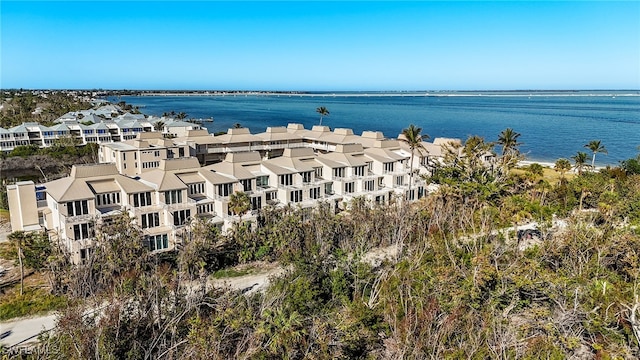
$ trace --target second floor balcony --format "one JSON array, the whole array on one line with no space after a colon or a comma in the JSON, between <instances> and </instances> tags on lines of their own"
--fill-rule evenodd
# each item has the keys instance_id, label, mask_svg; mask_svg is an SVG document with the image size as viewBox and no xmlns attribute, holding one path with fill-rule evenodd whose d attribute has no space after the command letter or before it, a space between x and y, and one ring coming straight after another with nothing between
<instances>
[{"instance_id":1,"label":"second floor balcony","mask_svg":"<svg viewBox=\"0 0 640 360\"><path fill-rule=\"evenodd\" d=\"M184 209L192 207L196 205L196 200L193 199L189 197L187 197L185 202L176 203L172 204L164 204L163 206L166 210L171 211L182 209Z\"/></svg>"},{"instance_id":2,"label":"second floor balcony","mask_svg":"<svg viewBox=\"0 0 640 360\"><path fill-rule=\"evenodd\" d=\"M67 216L65 218L65 223L67 224L71 224L82 223L87 222L93 220L94 216L91 214L83 214L85 215Z\"/></svg>"}]
</instances>

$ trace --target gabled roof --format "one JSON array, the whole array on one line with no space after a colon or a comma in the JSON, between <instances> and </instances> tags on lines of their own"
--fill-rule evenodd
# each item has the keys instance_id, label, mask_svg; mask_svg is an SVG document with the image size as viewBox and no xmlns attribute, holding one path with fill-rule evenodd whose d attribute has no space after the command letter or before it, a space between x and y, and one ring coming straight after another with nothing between
<instances>
[{"instance_id":1,"label":"gabled roof","mask_svg":"<svg viewBox=\"0 0 640 360\"><path fill-rule=\"evenodd\" d=\"M23 122L23 124L10 128L9 131L13 133L27 133L28 131L26 126Z\"/></svg>"},{"instance_id":2,"label":"gabled roof","mask_svg":"<svg viewBox=\"0 0 640 360\"><path fill-rule=\"evenodd\" d=\"M51 130L58 131L69 131L69 127L64 123L60 123L50 127Z\"/></svg>"},{"instance_id":3,"label":"gabled roof","mask_svg":"<svg viewBox=\"0 0 640 360\"><path fill-rule=\"evenodd\" d=\"M319 167L322 165L317 162L314 152L311 148L297 148L295 149L285 149L283 156L270 159L263 161L263 165L269 170L277 174L298 173L300 172L313 171L315 167Z\"/></svg>"},{"instance_id":4,"label":"gabled roof","mask_svg":"<svg viewBox=\"0 0 640 360\"><path fill-rule=\"evenodd\" d=\"M145 119L144 114L133 114L129 112L127 112L123 114L118 116L118 119L129 120L140 120Z\"/></svg>"},{"instance_id":5,"label":"gabled roof","mask_svg":"<svg viewBox=\"0 0 640 360\"><path fill-rule=\"evenodd\" d=\"M140 192L151 191L152 188L138 181L119 174L114 164L100 164L96 165L73 165L70 176L49 182L45 184L48 194L54 199L59 202L90 199L94 197L96 193L124 190L127 194ZM117 183L117 187L113 185Z\"/></svg>"},{"instance_id":6,"label":"gabled roof","mask_svg":"<svg viewBox=\"0 0 640 360\"><path fill-rule=\"evenodd\" d=\"M223 174L221 174L206 168L202 168L197 172L209 182L215 185L220 184L233 183L238 181L238 180Z\"/></svg>"},{"instance_id":7,"label":"gabled roof","mask_svg":"<svg viewBox=\"0 0 640 360\"><path fill-rule=\"evenodd\" d=\"M288 148L284 149L283 154L282 156L286 157L295 158L315 158L315 154L312 148L308 148L304 147L305 148Z\"/></svg>"},{"instance_id":8,"label":"gabled roof","mask_svg":"<svg viewBox=\"0 0 640 360\"><path fill-rule=\"evenodd\" d=\"M254 178L255 176L252 172L247 169L240 163L233 163L226 161L221 162L207 166L203 168L209 170L225 175L225 176L234 178L239 180L248 179Z\"/></svg>"},{"instance_id":9,"label":"gabled roof","mask_svg":"<svg viewBox=\"0 0 640 360\"><path fill-rule=\"evenodd\" d=\"M122 110L121 109L119 106L112 104L108 104L98 107L95 111L95 113L108 113L110 114L114 112L118 112Z\"/></svg>"},{"instance_id":10,"label":"gabled roof","mask_svg":"<svg viewBox=\"0 0 640 360\"><path fill-rule=\"evenodd\" d=\"M346 167L346 165L344 164L331 159L325 158L320 158L320 157L316 160L319 162L331 168L337 168Z\"/></svg>"},{"instance_id":11,"label":"gabled roof","mask_svg":"<svg viewBox=\"0 0 640 360\"><path fill-rule=\"evenodd\" d=\"M73 165L70 173L70 177L79 179L80 178L89 178L107 176L114 176L119 174L115 164L111 163L105 163L107 164Z\"/></svg>"},{"instance_id":12,"label":"gabled roof","mask_svg":"<svg viewBox=\"0 0 640 360\"><path fill-rule=\"evenodd\" d=\"M151 191L154 189L153 188L141 182L122 175L118 175L115 179L122 189L128 194L144 192Z\"/></svg>"},{"instance_id":13,"label":"gabled roof","mask_svg":"<svg viewBox=\"0 0 640 360\"><path fill-rule=\"evenodd\" d=\"M337 167L352 166L362 166L367 165L367 160L362 153L355 154L347 153L342 153L335 152L331 153L323 154L318 156L318 161L322 162L326 165L333 167L336 167L329 164L335 163L342 165Z\"/></svg>"},{"instance_id":14,"label":"gabled roof","mask_svg":"<svg viewBox=\"0 0 640 360\"><path fill-rule=\"evenodd\" d=\"M122 121L118 123L121 127L128 128L141 128L144 126L141 124L136 120L132 121Z\"/></svg>"},{"instance_id":15,"label":"gabled roof","mask_svg":"<svg viewBox=\"0 0 640 360\"><path fill-rule=\"evenodd\" d=\"M168 171L175 171L189 169L199 169L200 165L196 157L185 157L184 158L164 159L160 160L160 164L158 168L159 170Z\"/></svg>"},{"instance_id":16,"label":"gabled roof","mask_svg":"<svg viewBox=\"0 0 640 360\"><path fill-rule=\"evenodd\" d=\"M95 114L91 113L93 114L86 115L82 120L83 121L91 121L95 124L100 123L103 119Z\"/></svg>"},{"instance_id":17,"label":"gabled roof","mask_svg":"<svg viewBox=\"0 0 640 360\"><path fill-rule=\"evenodd\" d=\"M262 159L259 153L260 152L253 151L249 152L235 152L227 153L225 157L225 162L236 163L259 163Z\"/></svg>"},{"instance_id":18,"label":"gabled roof","mask_svg":"<svg viewBox=\"0 0 640 360\"><path fill-rule=\"evenodd\" d=\"M272 162L268 162L266 161L262 163L262 166L271 172L277 175L292 174L298 173L298 171L289 167L286 167L280 166Z\"/></svg>"},{"instance_id":19,"label":"gabled roof","mask_svg":"<svg viewBox=\"0 0 640 360\"><path fill-rule=\"evenodd\" d=\"M369 148L364 150L364 154L371 159L379 162L386 163L398 161L408 158L396 153L390 149L384 148Z\"/></svg>"},{"instance_id":20,"label":"gabled roof","mask_svg":"<svg viewBox=\"0 0 640 360\"><path fill-rule=\"evenodd\" d=\"M75 179L72 177L67 177L59 179L46 183L45 185L48 195L59 202L90 199L94 197L92 190L88 187L86 182L81 179Z\"/></svg>"},{"instance_id":21,"label":"gabled roof","mask_svg":"<svg viewBox=\"0 0 640 360\"><path fill-rule=\"evenodd\" d=\"M176 190L181 189L186 189L187 187L174 173L156 169L142 174L139 176L141 181L153 187L158 191Z\"/></svg>"},{"instance_id":22,"label":"gabled roof","mask_svg":"<svg viewBox=\"0 0 640 360\"><path fill-rule=\"evenodd\" d=\"M108 130L108 128L104 123L100 122L96 123L95 123L92 125L90 127L97 130L100 129Z\"/></svg>"}]
</instances>

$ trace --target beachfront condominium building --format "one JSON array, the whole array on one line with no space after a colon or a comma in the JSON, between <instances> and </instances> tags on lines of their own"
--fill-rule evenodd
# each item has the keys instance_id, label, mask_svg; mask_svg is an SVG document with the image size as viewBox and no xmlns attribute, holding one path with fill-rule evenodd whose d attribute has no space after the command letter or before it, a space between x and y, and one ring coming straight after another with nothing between
<instances>
[{"instance_id":1,"label":"beachfront condominium building","mask_svg":"<svg viewBox=\"0 0 640 360\"><path fill-rule=\"evenodd\" d=\"M101 147L101 160L109 162L96 165L77 165L72 168L70 176L36 186L31 182L14 184L8 188L13 231L44 229L67 250L74 262L81 262L95 245L96 229L115 215L126 213L143 232L144 240L153 251L173 250L181 241L193 218L202 218L226 231L239 221L254 221L266 206L311 209L321 202L329 203L335 211L349 206L353 199L364 198L373 203L384 203L396 197L414 201L425 195L425 181L419 176L411 174L410 153L397 139L386 139L376 132L364 132L362 136L357 136L347 129L328 131L324 126L305 131L296 125L285 128L272 128L263 134L252 135L245 129L232 129L219 141L205 142L220 137L199 134L199 145L212 145L214 154L221 145L225 150L224 159L202 167L197 157L187 157L188 141L179 140L180 145L158 136L144 134L135 139L116 144L106 144ZM237 192L247 193L250 205L246 214L235 214L230 206L231 196ZM420 164L412 166L417 174ZM159 162L151 166L144 166L150 162Z\"/></svg>"}]
</instances>

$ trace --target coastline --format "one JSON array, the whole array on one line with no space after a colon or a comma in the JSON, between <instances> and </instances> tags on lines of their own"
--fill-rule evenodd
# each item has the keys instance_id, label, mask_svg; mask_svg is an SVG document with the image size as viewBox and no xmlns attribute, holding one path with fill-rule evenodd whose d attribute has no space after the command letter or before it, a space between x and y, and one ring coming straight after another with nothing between
<instances>
[{"instance_id":1,"label":"coastline","mask_svg":"<svg viewBox=\"0 0 640 360\"><path fill-rule=\"evenodd\" d=\"M301 92L271 92L267 91L225 92L206 92L145 92L138 94L126 96L155 97L218 97L257 96L280 97L526 97L526 98L539 97L640 97L640 91L635 92L631 91L617 92L613 91L600 93L592 92L587 93L565 92L524 92L526 91L500 92L491 91L483 92L334 92L325 93Z\"/></svg>"},{"instance_id":2,"label":"coastline","mask_svg":"<svg viewBox=\"0 0 640 360\"><path fill-rule=\"evenodd\" d=\"M526 160L522 160L518 162L517 166L520 167L525 167L535 163L542 165L543 167L547 167L553 169L555 166L555 162L546 161ZM612 167L615 165L604 165L606 166L599 165L594 166L594 170L598 171L604 169L608 167ZM573 169L568 172L573 172L575 171L572 166L572 168Z\"/></svg>"},{"instance_id":3,"label":"coastline","mask_svg":"<svg viewBox=\"0 0 640 360\"><path fill-rule=\"evenodd\" d=\"M640 96L608 97L613 91L589 96L584 92L575 94L557 92L555 97L546 97L547 93L540 92L529 99L527 93L497 92L491 96L475 96L470 91L454 95L439 93L435 96L397 92L390 92L382 96L378 93L328 93L290 93L273 92L203 93L180 97L178 91L168 90L160 97L148 92L142 96L126 96L111 98L115 103L119 100L145 107L143 112L157 116L169 111L184 112L193 118L215 118L204 125L211 133L224 131L238 123L254 132L264 132L266 127L285 126L289 123L300 123L309 129L318 123L316 108L321 105L326 106L332 114L323 123L331 128L348 128L359 134L363 131L378 131L393 139L410 123L419 126L433 138L438 137L466 139L473 134L492 141L503 130L510 127L522 134L523 145L520 149L528 161L553 163L560 158L569 159L591 139L600 139L610 153L606 156L597 156L597 166L618 166L620 162L637 156L637 147L640 142L640 119L637 115Z\"/></svg>"}]
</instances>

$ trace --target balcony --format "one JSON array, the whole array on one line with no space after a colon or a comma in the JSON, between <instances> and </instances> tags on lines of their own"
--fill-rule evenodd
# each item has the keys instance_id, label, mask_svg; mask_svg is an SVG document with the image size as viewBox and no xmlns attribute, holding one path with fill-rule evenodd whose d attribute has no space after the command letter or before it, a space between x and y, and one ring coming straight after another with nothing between
<instances>
[{"instance_id":1,"label":"balcony","mask_svg":"<svg viewBox=\"0 0 640 360\"><path fill-rule=\"evenodd\" d=\"M69 224L84 223L93 220L93 215L89 214L84 214L86 215L70 216L66 217L65 223Z\"/></svg>"},{"instance_id":2,"label":"balcony","mask_svg":"<svg viewBox=\"0 0 640 360\"><path fill-rule=\"evenodd\" d=\"M268 151L271 150L289 149L306 147L306 144L305 144L301 142L299 143L278 144L269 144L263 145L263 149Z\"/></svg>"},{"instance_id":3,"label":"balcony","mask_svg":"<svg viewBox=\"0 0 640 360\"><path fill-rule=\"evenodd\" d=\"M336 146L331 144L314 142L306 145L309 147L318 150L328 151L332 152L336 150Z\"/></svg>"},{"instance_id":4,"label":"balcony","mask_svg":"<svg viewBox=\"0 0 640 360\"><path fill-rule=\"evenodd\" d=\"M140 215L140 214L152 212L161 210L163 206L155 204L157 205L142 206L138 207L130 207L130 208L134 213L136 215Z\"/></svg>"},{"instance_id":5,"label":"balcony","mask_svg":"<svg viewBox=\"0 0 640 360\"><path fill-rule=\"evenodd\" d=\"M181 209L185 209L196 205L196 201L195 200L188 197L187 196L186 202L171 204L164 204L163 206L166 210L171 211L179 210Z\"/></svg>"}]
</instances>

